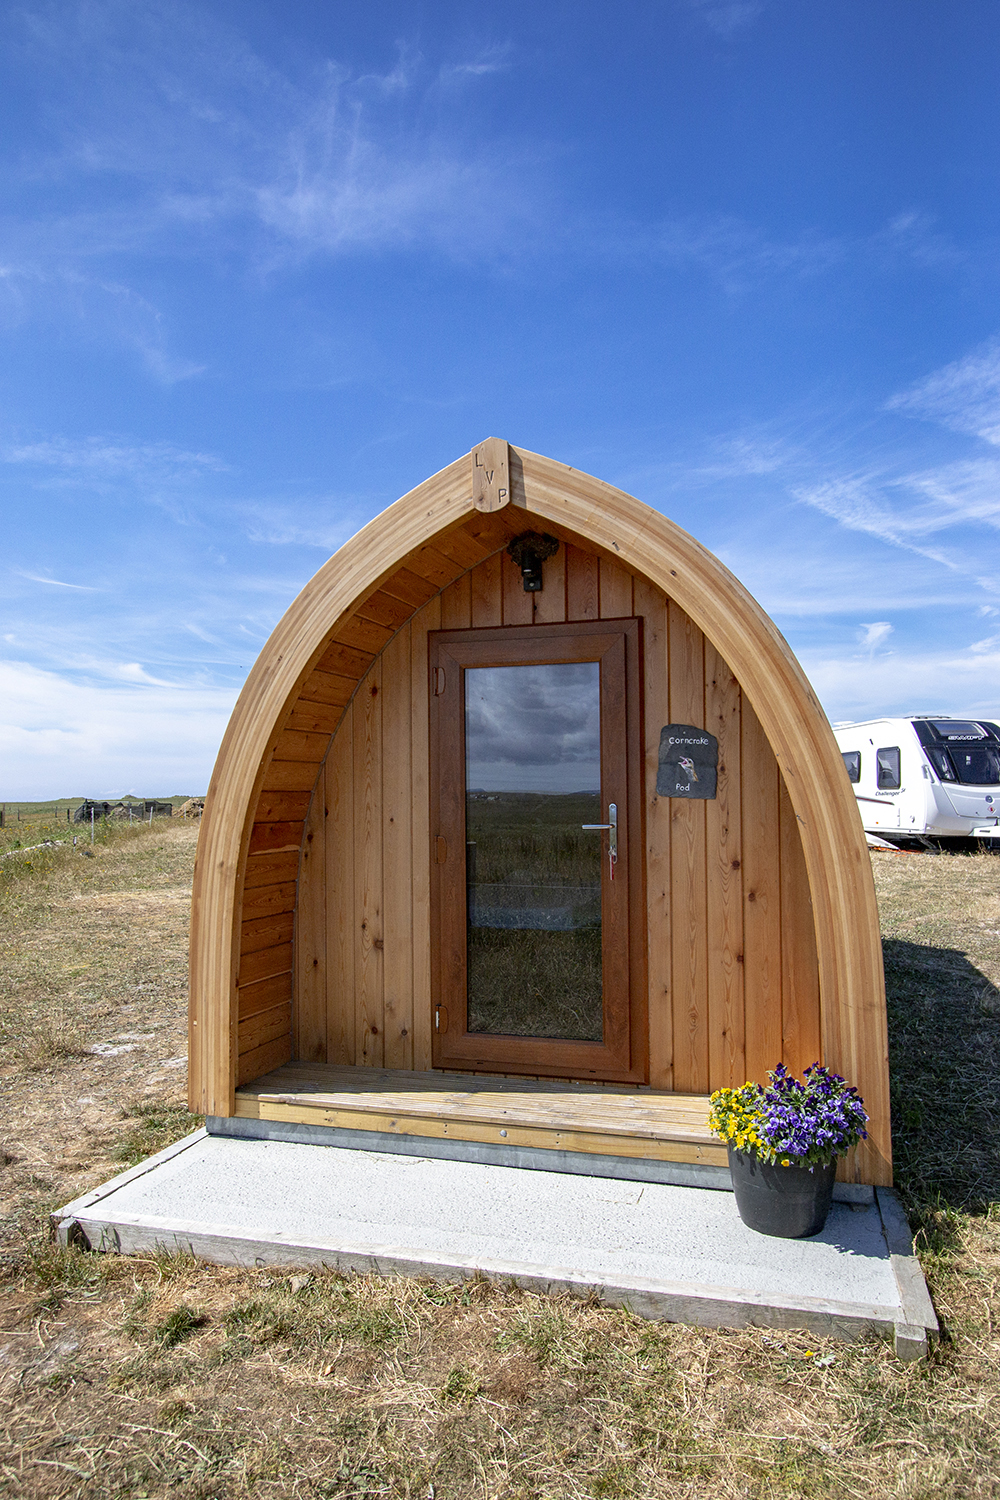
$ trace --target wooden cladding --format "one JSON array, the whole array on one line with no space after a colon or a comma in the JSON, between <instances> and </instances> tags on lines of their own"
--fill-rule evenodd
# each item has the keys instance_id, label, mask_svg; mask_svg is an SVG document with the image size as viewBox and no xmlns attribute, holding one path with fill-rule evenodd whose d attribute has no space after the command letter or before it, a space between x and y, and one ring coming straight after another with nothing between
<instances>
[{"instance_id":1,"label":"wooden cladding","mask_svg":"<svg viewBox=\"0 0 1000 1500\"><path fill-rule=\"evenodd\" d=\"M403 624L360 679L325 758L303 831L295 944L295 1005L285 1052L307 1061L423 1070L432 1064L428 714L428 631L638 617L643 619L646 976L649 1014L649 1081L653 1088L698 1094L765 1074L780 1059L797 1071L821 1056L818 974L812 910L797 823L774 755L732 672L682 609L618 562L566 541L545 564L543 591L525 594L519 571L504 551L494 551L452 581ZM667 722L701 723L719 738L719 791L713 802L658 799L655 786L660 727ZM469 555L455 534L448 545L460 557Z\"/></svg>"},{"instance_id":2,"label":"wooden cladding","mask_svg":"<svg viewBox=\"0 0 1000 1500\"><path fill-rule=\"evenodd\" d=\"M655 1088L698 1091L762 1072L780 1054L796 1069L819 1055L858 1085L870 1113L869 1137L841 1170L860 1181L892 1182L884 980L873 881L857 810L833 736L799 665L771 621L721 563L673 523L611 485L539 455L509 447L510 502L492 513L474 509L470 454L445 467L367 526L322 567L279 622L245 685L221 745L201 825L192 904L189 1091L193 1109L231 1115L236 1081L257 1076L289 1056L399 1060L403 1068L427 1066L429 1022L427 760L426 630L642 617L644 632L644 792L650 1079ZM658 731L668 721L703 722L721 741L720 791L715 802L684 806L655 797ZM557 534L563 545L546 563L544 590L527 594L504 546L525 529ZM293 970L288 964L287 918L293 921Z\"/></svg>"},{"instance_id":3,"label":"wooden cladding","mask_svg":"<svg viewBox=\"0 0 1000 1500\"><path fill-rule=\"evenodd\" d=\"M290 1059L298 1030L308 1047L308 1016L319 1006L318 989L326 961L300 976L298 1007L293 1023L291 934L297 908L304 931L308 931L324 875L311 879L323 844L324 824L306 826L315 788L333 736L347 715L353 733L353 698L365 673L382 671L382 659L394 663L410 637L408 619L469 567L492 554L517 529L506 517L478 516L453 535L446 533L412 554L335 629L302 682L296 698L273 739L249 837L236 984L238 1050L236 1080L240 1084ZM361 985L359 1003L378 1036L385 1002L377 911L362 913L360 951L355 973ZM375 778L381 763L379 732L383 706L370 703L357 717L366 744L359 753ZM370 828L359 836L365 892L377 881L383 842ZM285 921L281 939L261 943L261 921ZM374 818L377 799L369 786L366 817ZM301 895L297 887L300 863L305 876Z\"/></svg>"}]
</instances>

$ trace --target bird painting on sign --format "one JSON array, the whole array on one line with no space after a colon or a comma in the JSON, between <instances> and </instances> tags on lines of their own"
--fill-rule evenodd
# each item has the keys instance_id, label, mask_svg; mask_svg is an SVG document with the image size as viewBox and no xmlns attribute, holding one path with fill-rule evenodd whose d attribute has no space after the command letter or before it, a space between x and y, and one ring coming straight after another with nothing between
<instances>
[{"instance_id":1,"label":"bird painting on sign","mask_svg":"<svg viewBox=\"0 0 1000 1500\"><path fill-rule=\"evenodd\" d=\"M671 724L661 729L656 790L659 796L712 800L717 796L718 739L703 729L686 724Z\"/></svg>"}]
</instances>

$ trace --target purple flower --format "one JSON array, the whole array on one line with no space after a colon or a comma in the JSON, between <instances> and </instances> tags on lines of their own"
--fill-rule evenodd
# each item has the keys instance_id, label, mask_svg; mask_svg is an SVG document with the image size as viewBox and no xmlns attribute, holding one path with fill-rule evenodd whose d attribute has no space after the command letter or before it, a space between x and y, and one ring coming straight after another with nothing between
<instances>
[{"instance_id":1,"label":"purple flower","mask_svg":"<svg viewBox=\"0 0 1000 1500\"><path fill-rule=\"evenodd\" d=\"M761 1133L766 1144L766 1159L789 1158L799 1165L823 1164L848 1151L860 1140L867 1138L867 1116L858 1092L839 1075L817 1062L805 1070L804 1082L799 1082L782 1063L769 1073L770 1086L760 1090L759 1105L762 1118Z\"/></svg>"}]
</instances>

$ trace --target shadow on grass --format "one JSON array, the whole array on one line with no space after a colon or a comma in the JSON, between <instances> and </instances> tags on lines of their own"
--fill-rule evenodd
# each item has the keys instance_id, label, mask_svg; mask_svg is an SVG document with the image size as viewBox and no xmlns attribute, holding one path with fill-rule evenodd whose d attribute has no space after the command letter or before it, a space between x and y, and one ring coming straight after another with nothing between
<instances>
[{"instance_id":1,"label":"shadow on grass","mask_svg":"<svg viewBox=\"0 0 1000 1500\"><path fill-rule=\"evenodd\" d=\"M886 938L883 944L887 992L895 1181L912 1207L936 1205L937 1234L946 1241L949 1210L982 1211L987 1204L1000 1200L1000 992L961 951Z\"/></svg>"}]
</instances>

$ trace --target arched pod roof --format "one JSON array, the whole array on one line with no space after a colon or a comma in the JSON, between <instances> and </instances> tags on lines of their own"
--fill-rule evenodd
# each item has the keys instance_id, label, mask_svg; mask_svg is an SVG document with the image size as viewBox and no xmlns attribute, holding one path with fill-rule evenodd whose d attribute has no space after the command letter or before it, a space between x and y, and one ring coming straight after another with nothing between
<instances>
[{"instance_id":1,"label":"arched pod roof","mask_svg":"<svg viewBox=\"0 0 1000 1500\"><path fill-rule=\"evenodd\" d=\"M432 565L420 569L424 588L441 587L517 531L548 525L585 540L651 581L686 611L732 668L775 753L798 820L812 897L818 951L824 1059L861 1087L876 1126L861 1168L866 1181L889 1181L888 1099L884 995L877 913L866 844L835 740L803 672L775 626L733 575L701 545L662 515L612 486L549 459L513 448L509 449L511 504L496 515L479 516L474 504L471 455L466 455L406 495L363 529L320 569L279 622L246 683L220 749L203 820L195 878L191 976L191 1091L194 1107L212 1114L230 1114L235 1080L235 979L242 884L261 787L303 684L335 640L376 652L427 594L406 601L406 564L422 555L450 560L451 572L436 581ZM468 537L467 526L482 521L479 537Z\"/></svg>"}]
</instances>

